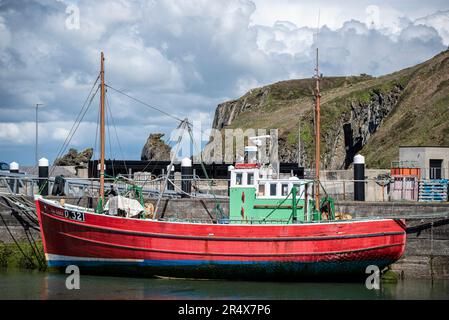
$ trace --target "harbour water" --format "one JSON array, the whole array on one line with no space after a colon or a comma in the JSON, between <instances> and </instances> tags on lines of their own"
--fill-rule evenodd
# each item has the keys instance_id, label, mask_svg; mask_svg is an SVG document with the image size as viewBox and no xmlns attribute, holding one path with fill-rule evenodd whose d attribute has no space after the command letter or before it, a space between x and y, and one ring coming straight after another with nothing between
<instances>
[{"instance_id":1,"label":"harbour water","mask_svg":"<svg viewBox=\"0 0 449 320\"><path fill-rule=\"evenodd\" d=\"M284 300L335 299L360 299L364 300L379 299L449 299L449 281L438 280L433 283L429 280L400 280L397 284L384 283L379 290L368 290L363 283L289 283L226 281L162 279L128 278L80 275L80 290L68 290L65 284L67 275L58 273L15 270L0 271L0 299L123 299L223 299L227 300L236 299L280 299Z\"/></svg>"}]
</instances>

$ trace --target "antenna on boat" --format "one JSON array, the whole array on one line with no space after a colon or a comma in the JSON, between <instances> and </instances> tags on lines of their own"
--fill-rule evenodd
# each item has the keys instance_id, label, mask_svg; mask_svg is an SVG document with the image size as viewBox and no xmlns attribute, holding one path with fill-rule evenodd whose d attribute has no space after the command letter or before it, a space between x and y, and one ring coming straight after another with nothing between
<instances>
[{"instance_id":1,"label":"antenna on boat","mask_svg":"<svg viewBox=\"0 0 449 320\"><path fill-rule=\"evenodd\" d=\"M301 167L302 163L301 150L301 119L299 119L298 124L298 160L298 167Z\"/></svg>"},{"instance_id":2,"label":"antenna on boat","mask_svg":"<svg viewBox=\"0 0 449 320\"><path fill-rule=\"evenodd\" d=\"M315 207L320 211L320 181L319 183L320 177L320 100L321 96L320 91L320 83L319 60L318 38L319 34L319 25L320 11L318 14L318 22L316 40L316 66L315 70L316 72L315 76L316 80L315 97L315 143L315 202L316 200Z\"/></svg>"},{"instance_id":3,"label":"antenna on boat","mask_svg":"<svg viewBox=\"0 0 449 320\"><path fill-rule=\"evenodd\" d=\"M104 204L104 177L105 155L105 106L104 108L105 102L105 94L104 71L104 55L101 51L101 68L100 72L101 82L100 108L100 184L99 205L98 207L102 209Z\"/></svg>"}]
</instances>

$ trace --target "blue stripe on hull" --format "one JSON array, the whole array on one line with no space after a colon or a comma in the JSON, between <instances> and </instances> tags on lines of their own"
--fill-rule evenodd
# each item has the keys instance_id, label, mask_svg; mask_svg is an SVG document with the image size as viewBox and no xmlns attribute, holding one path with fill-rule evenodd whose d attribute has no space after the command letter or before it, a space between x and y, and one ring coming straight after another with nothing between
<instances>
[{"instance_id":1,"label":"blue stripe on hull","mask_svg":"<svg viewBox=\"0 0 449 320\"><path fill-rule=\"evenodd\" d=\"M289 277L296 278L308 276L365 275L366 266L375 265L381 270L395 261L388 260L356 261L310 262L283 262L261 261L224 261L184 260L159 260L129 261L102 261L52 260L47 263L49 267L56 267L60 268L69 265L76 265L87 271L93 271L97 274L104 272L106 274L125 274L138 276L147 275L155 275L171 277L192 278L236 278L240 279L247 278L275 278L279 277L288 279Z\"/></svg>"}]
</instances>

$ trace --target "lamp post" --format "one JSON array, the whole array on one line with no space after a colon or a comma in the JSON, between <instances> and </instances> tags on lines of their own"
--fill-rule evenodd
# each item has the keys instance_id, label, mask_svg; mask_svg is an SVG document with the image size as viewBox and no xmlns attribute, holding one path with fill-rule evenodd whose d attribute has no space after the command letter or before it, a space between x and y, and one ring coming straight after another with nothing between
<instances>
[{"instance_id":1,"label":"lamp post","mask_svg":"<svg viewBox=\"0 0 449 320\"><path fill-rule=\"evenodd\" d=\"M35 163L38 167L38 107L44 105L41 103L37 103L36 106L36 129L35 127L36 132L35 139L36 139L35 144Z\"/></svg>"}]
</instances>

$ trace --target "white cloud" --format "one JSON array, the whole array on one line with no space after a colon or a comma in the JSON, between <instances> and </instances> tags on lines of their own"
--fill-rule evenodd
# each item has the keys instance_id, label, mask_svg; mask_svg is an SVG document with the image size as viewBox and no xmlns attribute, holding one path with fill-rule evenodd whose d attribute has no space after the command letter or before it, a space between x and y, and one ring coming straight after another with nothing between
<instances>
[{"instance_id":1,"label":"white cloud","mask_svg":"<svg viewBox=\"0 0 449 320\"><path fill-rule=\"evenodd\" d=\"M1 15L0 17L0 49L3 49L9 46L11 38L11 36L10 32L5 24L4 19Z\"/></svg>"},{"instance_id":2,"label":"white cloud","mask_svg":"<svg viewBox=\"0 0 449 320\"><path fill-rule=\"evenodd\" d=\"M254 88L260 87L262 84L257 81L256 79L251 77L252 78L242 78L238 79L236 85L236 89L235 91L237 95L242 95Z\"/></svg>"},{"instance_id":3,"label":"white cloud","mask_svg":"<svg viewBox=\"0 0 449 320\"><path fill-rule=\"evenodd\" d=\"M427 26L420 24L418 25L411 25L402 30L401 34L400 35L400 40L407 41L413 41L415 40L425 42L431 41L440 38L440 37L437 31L432 27Z\"/></svg>"},{"instance_id":4,"label":"white cloud","mask_svg":"<svg viewBox=\"0 0 449 320\"><path fill-rule=\"evenodd\" d=\"M113 37L106 45L108 71L113 82L121 85L126 84L127 87L140 86L146 87L150 90L182 90L183 86L183 80L176 64L168 59L158 49L151 47L146 47L141 39L135 39L121 35Z\"/></svg>"},{"instance_id":5,"label":"white cloud","mask_svg":"<svg viewBox=\"0 0 449 320\"><path fill-rule=\"evenodd\" d=\"M23 144L29 141L26 132L30 132L31 123L20 124L14 123L6 123L0 122L0 143L7 144Z\"/></svg>"},{"instance_id":6,"label":"white cloud","mask_svg":"<svg viewBox=\"0 0 449 320\"><path fill-rule=\"evenodd\" d=\"M305 54L313 43L316 32L313 29L304 27L300 28L296 27L294 24L283 21L277 21L272 27L260 26L256 26L257 32L257 44L260 50L270 53L277 53L281 54L283 53L293 55L300 53Z\"/></svg>"},{"instance_id":7,"label":"white cloud","mask_svg":"<svg viewBox=\"0 0 449 320\"><path fill-rule=\"evenodd\" d=\"M424 25L429 26L434 28L442 38L445 45L449 45L449 11L438 11L438 12L416 20L415 19L414 24L419 25Z\"/></svg>"},{"instance_id":8,"label":"white cloud","mask_svg":"<svg viewBox=\"0 0 449 320\"><path fill-rule=\"evenodd\" d=\"M31 122L20 122L10 123L0 122L0 145L6 145L11 143L12 140L15 143L26 146L35 145L35 122ZM62 143L66 138L73 124L73 121L48 121L48 122L39 122L39 140L41 144L54 143L60 143L55 145L57 150L62 144ZM84 122L80 126L72 141L73 145L78 146L86 144L91 144L92 137L94 137L97 126L96 123Z\"/></svg>"}]
</instances>

